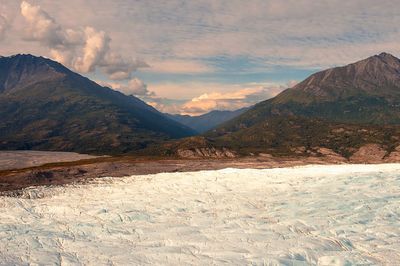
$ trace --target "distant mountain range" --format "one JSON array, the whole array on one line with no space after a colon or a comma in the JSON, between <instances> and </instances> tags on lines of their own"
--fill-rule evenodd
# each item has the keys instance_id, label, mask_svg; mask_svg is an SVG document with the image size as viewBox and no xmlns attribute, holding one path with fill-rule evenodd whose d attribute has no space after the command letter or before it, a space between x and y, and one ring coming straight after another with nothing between
<instances>
[{"instance_id":1,"label":"distant mountain range","mask_svg":"<svg viewBox=\"0 0 400 266\"><path fill-rule=\"evenodd\" d=\"M121 153L134 151L144 148L150 144L172 139L195 135L195 131L167 117L135 97L122 94L107 87L103 87L88 79L71 71L62 65L46 58L29 55L17 55L9 57L0 57L0 149L27 149L72 151L90 153Z\"/></svg>"},{"instance_id":2,"label":"distant mountain range","mask_svg":"<svg viewBox=\"0 0 400 266\"><path fill-rule=\"evenodd\" d=\"M187 154L200 149L216 150L227 149L244 155L252 153L268 153L273 155L318 154L321 148L325 148L343 156L348 157L364 144L375 143L381 145L388 153L400 144L400 60L389 54L383 53L349 65L325 70L312 75L294 87L286 90L275 97L257 104L246 112L208 132L202 137L188 139L169 144L168 148L175 151L182 150Z\"/></svg>"},{"instance_id":3,"label":"distant mountain range","mask_svg":"<svg viewBox=\"0 0 400 266\"><path fill-rule=\"evenodd\" d=\"M89 153L118 154L137 151L141 154L176 155L187 157L228 157L253 154L269 154L275 156L295 155L300 156L331 154L349 157L366 144L377 144L388 153L394 150L400 150L400 60L389 54L383 53L346 66L329 69L312 75L294 87L286 90L273 98L259 103L252 107L235 111L214 111L197 117L163 114L137 98L103 87L51 60L30 55L19 55L0 58L0 149L26 149L72 151Z\"/></svg>"},{"instance_id":4,"label":"distant mountain range","mask_svg":"<svg viewBox=\"0 0 400 266\"><path fill-rule=\"evenodd\" d=\"M203 133L216 127L238 116L250 108L249 107L231 111L227 111L215 110L202 115L196 116L183 115L175 114L165 114L170 118L193 129L194 130L199 133Z\"/></svg>"}]
</instances>

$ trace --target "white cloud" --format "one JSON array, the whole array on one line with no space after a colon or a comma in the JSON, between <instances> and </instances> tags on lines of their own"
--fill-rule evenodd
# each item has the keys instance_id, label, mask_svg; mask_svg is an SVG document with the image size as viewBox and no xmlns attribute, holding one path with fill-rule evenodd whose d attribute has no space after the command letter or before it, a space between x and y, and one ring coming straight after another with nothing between
<instances>
[{"instance_id":1,"label":"white cloud","mask_svg":"<svg viewBox=\"0 0 400 266\"><path fill-rule=\"evenodd\" d=\"M106 32L97 30L93 27L89 27L73 29L65 29L51 16L39 6L32 5L24 0L20 5L22 15L25 19L28 25L25 34L26 39L30 41L36 41L50 48L50 56L54 59L68 66L81 73L89 73L95 71L98 67L113 80L126 80L131 78L132 72L140 68L149 66L142 60L127 59L112 50L110 45L111 39Z\"/></svg>"},{"instance_id":2,"label":"white cloud","mask_svg":"<svg viewBox=\"0 0 400 266\"><path fill-rule=\"evenodd\" d=\"M101 82L103 81L98 82L100 85L112 88L113 89L121 92L125 94L126 95L132 95L140 97L151 97L155 96L155 93L148 90L147 85L141 80L137 78L133 78L126 84L119 83L113 82Z\"/></svg>"},{"instance_id":3,"label":"white cloud","mask_svg":"<svg viewBox=\"0 0 400 266\"><path fill-rule=\"evenodd\" d=\"M146 68L150 66L144 61L139 59L126 58L128 59L123 58L120 54L112 53L114 52L108 52L104 58L104 63L100 64L106 74L108 74L110 79L115 80L121 80L130 79L133 72L140 68Z\"/></svg>"},{"instance_id":4,"label":"white cloud","mask_svg":"<svg viewBox=\"0 0 400 266\"><path fill-rule=\"evenodd\" d=\"M172 98L188 101L204 94L220 93L225 94L243 89L245 85L233 87L224 83L239 83L242 76L244 84L254 77L256 82L267 77L252 74L278 70L277 80L292 79L291 74L281 75L287 69L289 74L300 69L318 69L350 63L384 51L400 56L400 36L399 32L398 0L381 0L378 6L374 0L354 0L344 2L340 0L321 1L303 0L250 0L245 3L240 0L214 0L190 1L183 6L181 0L159 1L136 1L133 5L131 0L106 1L90 0L70 0L66 2L50 0L24 0L20 8L20 1L0 0L0 14L6 14L8 25L0 18L0 38L7 32L7 37L2 43L0 50L1 55L24 52L47 55L71 67L77 67L83 72L95 70L92 77L104 79L101 72L114 82L121 79L126 87L135 69L148 66L145 62L136 59L137 55L143 56L152 67L143 70L150 89L161 99ZM167 100L162 100L165 107L180 111L183 103ZM208 99L209 106L223 106L223 100ZM87 24L94 30L91 42L85 31ZM226 73L238 75L232 81L227 79ZM21 32L25 32L25 41L21 40ZM225 84L211 84L220 81ZM20 11L25 16L17 16ZM302 76L296 72L296 78ZM241 65L240 69L233 64ZM205 99L200 102L205 104Z\"/></svg>"},{"instance_id":5,"label":"white cloud","mask_svg":"<svg viewBox=\"0 0 400 266\"><path fill-rule=\"evenodd\" d=\"M105 33L104 31L98 31L91 27L87 27L85 30L85 35L86 39L85 44L83 50L83 54L75 60L74 64L74 68L79 72L84 73L93 72L98 65L104 63L104 59L105 55L109 52L110 46L109 48L110 39Z\"/></svg>"},{"instance_id":6,"label":"white cloud","mask_svg":"<svg viewBox=\"0 0 400 266\"><path fill-rule=\"evenodd\" d=\"M156 109L162 112L172 114L179 114L183 111L181 107L184 102L177 100L172 99L155 97L151 97L151 98L144 99L146 103L150 105Z\"/></svg>"},{"instance_id":7,"label":"white cloud","mask_svg":"<svg viewBox=\"0 0 400 266\"><path fill-rule=\"evenodd\" d=\"M8 30L10 26L8 21L5 15L0 14L0 40L3 40L5 38L7 30Z\"/></svg>"},{"instance_id":8,"label":"white cloud","mask_svg":"<svg viewBox=\"0 0 400 266\"><path fill-rule=\"evenodd\" d=\"M210 66L200 63L202 58L224 55L232 57L248 55L265 59L266 66L276 65L291 66L299 68L318 68L347 63L351 60L363 58L384 51L400 54L398 26L400 19L396 12L398 5L398 0L382 0L378 6L373 0L357 0L344 2L340 0L324 1L296 0L278 1L249 0L245 5L242 1L218 1L208 0L193 2L183 5L177 0L172 0L162 5L157 1L137 1L134 6L129 0L112 1L74 0L63 3L50 0L37 0L43 9L24 1L31 8L27 15L33 22L34 30L30 30L31 39L41 37L48 43L60 43L65 45L66 40L72 41L77 38L68 37L62 25L66 25L70 28L86 25L92 25L107 32L112 32L113 50L125 55L134 52L152 58L152 70L167 73L210 73ZM136 60L126 59L126 63L121 63L125 70L108 74L114 79L132 78L128 72L137 64ZM60 24L49 14L53 14L61 23ZM9 2L3 1L7 6L13 6ZM165 56L170 59L164 62Z\"/></svg>"},{"instance_id":9,"label":"white cloud","mask_svg":"<svg viewBox=\"0 0 400 266\"><path fill-rule=\"evenodd\" d=\"M170 92L170 97L159 96L158 92L152 91L155 87L151 86L152 90L149 90L147 85L138 78L133 78L127 84L115 82L111 82L97 81L100 85L108 87L121 92L127 95L133 95L138 97L161 112L177 114L200 115L215 110L234 110L253 105L261 101L274 97L290 85L296 84L296 81L291 81L285 85L273 83L251 83L243 85L227 84L193 84L194 88L198 87L207 88L205 87L214 88L214 90L189 99L177 99L172 97L180 93L173 90L182 88L183 86L188 90L192 89L189 84L174 85L170 84L157 86L158 91L161 88L167 92ZM225 90L227 92L220 92Z\"/></svg>"},{"instance_id":10,"label":"white cloud","mask_svg":"<svg viewBox=\"0 0 400 266\"><path fill-rule=\"evenodd\" d=\"M244 88L233 92L225 93L216 92L210 93L206 93L194 98L186 103L182 105L181 112L182 114L197 115L205 113L214 110L234 110L252 105L264 100L271 98L275 96L285 88L282 85L272 84L268 86L262 86L250 88Z\"/></svg>"},{"instance_id":11,"label":"white cloud","mask_svg":"<svg viewBox=\"0 0 400 266\"><path fill-rule=\"evenodd\" d=\"M294 85L295 81L291 81L290 84L285 85L272 83L257 83L241 85L232 85L226 84L222 86L225 88L220 88L215 84L202 84L203 87L213 87L215 90L200 95L189 100L175 100L163 97L149 97L144 99L146 102L162 112L186 114L191 115L200 115L215 110L234 110L253 105L261 101L274 97L290 85ZM231 91L221 92L221 91L226 90L229 86Z\"/></svg>"},{"instance_id":12,"label":"white cloud","mask_svg":"<svg viewBox=\"0 0 400 266\"><path fill-rule=\"evenodd\" d=\"M66 40L63 32L61 26L57 24L55 20L48 14L42 10L40 6L34 6L24 0L21 4L21 13L28 23L28 26L25 31L26 39L34 41L38 41L42 43L51 47L55 47L60 45L64 45Z\"/></svg>"},{"instance_id":13,"label":"white cloud","mask_svg":"<svg viewBox=\"0 0 400 266\"><path fill-rule=\"evenodd\" d=\"M301 0L289 0L285 1L275 0L251 0L246 2L231 0L215 1L211 0L195 1L182 5L180 0L172 0L163 5L158 1L138 1L133 5L130 0L108 1L82 0L71 0L67 2L48 0L35 0L44 8L34 11L38 6L31 4L30 18L36 13L35 27L40 30L31 31L31 35L48 36L45 40L51 43L63 43L66 35L62 25L66 25L70 28L89 25L107 32L112 32L113 50L123 54L130 54L133 50L139 54L149 56L155 60L151 64L156 70L158 62L167 57L172 60L193 61L205 57L224 55L233 56L251 55L255 57L265 58L266 64L278 65L284 61L289 66L313 68L330 65L328 59L335 59L335 64L348 63L346 56L353 53L346 50L349 46L363 46L352 58L360 59L385 50L400 55L400 49L397 44L400 40L398 26L400 18L397 14L398 0L381 0L377 6L374 0L356 0L344 2L340 0L323 1ZM14 6L14 1L3 0L0 5L10 6ZM128 77L124 72L112 73L115 78ZM159 65L161 70L169 70ZM56 33L49 36L49 32Z\"/></svg>"}]
</instances>

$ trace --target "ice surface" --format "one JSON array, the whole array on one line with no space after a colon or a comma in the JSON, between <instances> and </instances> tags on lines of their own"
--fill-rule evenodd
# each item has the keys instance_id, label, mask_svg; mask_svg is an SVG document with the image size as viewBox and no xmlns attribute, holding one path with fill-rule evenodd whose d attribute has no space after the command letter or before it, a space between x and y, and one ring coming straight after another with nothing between
<instances>
[{"instance_id":1,"label":"ice surface","mask_svg":"<svg viewBox=\"0 0 400 266\"><path fill-rule=\"evenodd\" d=\"M26 191L27 198L0 198L0 265L130 265L134 264L205 265L219 264L296 265L400 265L400 164L381 165L356 165L312 166L264 170L246 169L230 169L185 173L161 174L120 178L106 178L89 185L31 189Z\"/></svg>"}]
</instances>

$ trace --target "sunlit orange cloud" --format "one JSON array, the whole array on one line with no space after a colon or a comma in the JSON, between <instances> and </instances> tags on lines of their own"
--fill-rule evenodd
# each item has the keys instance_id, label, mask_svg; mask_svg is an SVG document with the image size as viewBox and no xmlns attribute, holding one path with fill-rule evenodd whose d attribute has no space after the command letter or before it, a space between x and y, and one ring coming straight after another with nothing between
<instances>
[{"instance_id":1,"label":"sunlit orange cloud","mask_svg":"<svg viewBox=\"0 0 400 266\"><path fill-rule=\"evenodd\" d=\"M155 97L149 98L146 102L162 112L195 115L200 115L213 110L234 110L250 106L262 100L265 100L275 96L287 87L295 85L296 81L292 81L285 85L272 83L256 84L247 84L242 87L238 85L233 85L223 84L224 88L219 88L215 85L209 86L215 89L204 93L204 83L203 86L203 92L189 100L183 101L177 101L175 102L170 98L167 103L166 98L159 98ZM230 90L224 92L220 92L227 89L230 86ZM171 89L169 86L169 92Z\"/></svg>"},{"instance_id":2,"label":"sunlit orange cloud","mask_svg":"<svg viewBox=\"0 0 400 266\"><path fill-rule=\"evenodd\" d=\"M208 112L212 110L234 110L249 106L256 103L258 101L267 99L275 96L284 89L282 86L260 87L254 88L245 88L237 91L225 93L215 92L210 93L206 93L194 98L181 106L181 114L197 115L202 114Z\"/></svg>"}]
</instances>

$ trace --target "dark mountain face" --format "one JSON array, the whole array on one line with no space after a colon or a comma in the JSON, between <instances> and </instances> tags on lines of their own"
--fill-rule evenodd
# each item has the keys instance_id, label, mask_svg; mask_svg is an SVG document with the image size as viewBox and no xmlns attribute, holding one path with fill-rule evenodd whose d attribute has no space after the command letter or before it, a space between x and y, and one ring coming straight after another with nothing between
<instances>
[{"instance_id":1,"label":"dark mountain face","mask_svg":"<svg viewBox=\"0 0 400 266\"><path fill-rule=\"evenodd\" d=\"M343 67L330 69L316 73L294 87L284 91L272 99L259 103L247 112L233 120L221 126L220 131L235 131L262 122L267 118L273 116L298 116L322 119L340 123L369 124L400 124L400 60L389 54L383 53Z\"/></svg>"},{"instance_id":2,"label":"dark mountain face","mask_svg":"<svg viewBox=\"0 0 400 266\"><path fill-rule=\"evenodd\" d=\"M325 147L333 150L343 155L348 156L362 145L369 143L379 143L389 150L400 143L400 60L389 54L383 53L343 67L330 69L316 73L294 87L286 90L274 98L260 103L241 115L206 133L206 137L214 146L231 148L238 151L251 152L265 152L275 154L290 154L296 147L306 151L316 147Z\"/></svg>"},{"instance_id":3,"label":"dark mountain face","mask_svg":"<svg viewBox=\"0 0 400 266\"><path fill-rule=\"evenodd\" d=\"M0 57L0 93L12 93L14 90L21 89L32 84L40 82L56 80L61 78L68 74L73 74L68 69L57 63L48 59L41 57L35 57L31 55L17 55L9 57Z\"/></svg>"},{"instance_id":4,"label":"dark mountain face","mask_svg":"<svg viewBox=\"0 0 400 266\"><path fill-rule=\"evenodd\" d=\"M250 108L242 108L237 110L231 111L225 111L215 110L205 114L197 116L181 115L177 115L165 114L169 117L174 120L191 128L197 132L202 133L215 128L223 123L228 121L238 116Z\"/></svg>"},{"instance_id":5,"label":"dark mountain face","mask_svg":"<svg viewBox=\"0 0 400 266\"><path fill-rule=\"evenodd\" d=\"M193 135L194 131L185 126L167 118L156 110L133 96L128 96L97 84L69 70L60 64L45 58L28 55L16 55L16 56L0 58L0 149L27 149L60 150L94 153L117 153L130 152L144 148L149 144L173 138L178 138Z\"/></svg>"},{"instance_id":6,"label":"dark mountain face","mask_svg":"<svg viewBox=\"0 0 400 266\"><path fill-rule=\"evenodd\" d=\"M282 103L291 101L300 102L325 101L335 101L358 96L379 97L389 101L398 100L400 97L400 60L392 55L383 53L346 66L325 70L312 75L308 78L291 89L289 89L282 94L275 98L275 102Z\"/></svg>"}]
</instances>

